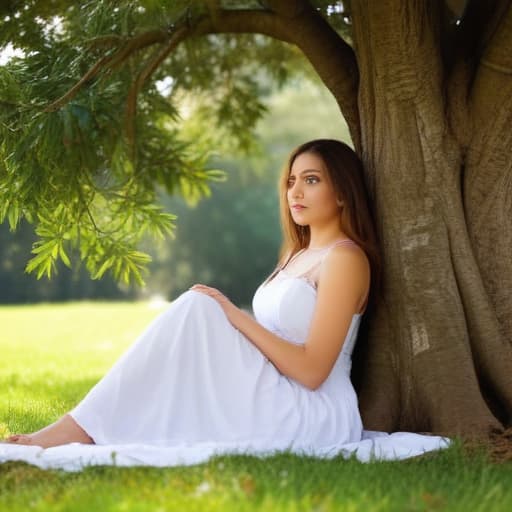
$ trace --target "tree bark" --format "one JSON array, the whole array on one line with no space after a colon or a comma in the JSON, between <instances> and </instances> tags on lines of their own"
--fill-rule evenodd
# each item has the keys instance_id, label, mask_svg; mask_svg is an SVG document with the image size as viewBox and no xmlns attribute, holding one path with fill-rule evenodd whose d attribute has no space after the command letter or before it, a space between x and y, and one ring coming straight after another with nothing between
<instances>
[{"instance_id":1,"label":"tree bark","mask_svg":"<svg viewBox=\"0 0 512 512\"><path fill-rule=\"evenodd\" d=\"M386 1L367 0L352 3L355 45L360 74L359 100L362 140L362 155L377 217L385 268L383 293L370 329L360 401L365 427L373 429L431 431L449 434L482 435L508 422L512 406L512 358L494 314L495 309L484 286L467 226L465 197L461 185L465 150L451 127L448 100L458 94L445 95L446 79L439 39L440 15L430 2ZM458 88L468 83L460 79Z\"/></svg>"},{"instance_id":2,"label":"tree bark","mask_svg":"<svg viewBox=\"0 0 512 512\"><path fill-rule=\"evenodd\" d=\"M470 98L472 110L473 130L471 144L468 151L464 184L465 205L469 230L485 288L491 300L503 338L507 340L508 347L512 346L512 227L510 220L512 216L512 161L511 157L512 137L512 35L512 8L509 1L508 9L483 54L476 75Z\"/></svg>"}]
</instances>

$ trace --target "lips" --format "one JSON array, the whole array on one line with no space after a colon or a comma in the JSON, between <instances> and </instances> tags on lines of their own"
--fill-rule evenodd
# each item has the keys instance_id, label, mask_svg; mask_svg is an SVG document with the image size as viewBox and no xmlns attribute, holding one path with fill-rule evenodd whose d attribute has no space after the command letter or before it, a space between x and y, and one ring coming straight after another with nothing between
<instances>
[{"instance_id":1,"label":"lips","mask_svg":"<svg viewBox=\"0 0 512 512\"><path fill-rule=\"evenodd\" d=\"M306 208L305 206L299 204L295 204L291 206L292 210L296 211L300 211Z\"/></svg>"}]
</instances>

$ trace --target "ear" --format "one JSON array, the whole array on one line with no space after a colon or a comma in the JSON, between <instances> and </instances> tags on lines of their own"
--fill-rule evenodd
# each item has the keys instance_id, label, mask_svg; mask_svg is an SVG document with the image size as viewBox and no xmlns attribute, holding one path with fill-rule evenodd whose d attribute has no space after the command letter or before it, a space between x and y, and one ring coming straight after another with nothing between
<instances>
[{"instance_id":1,"label":"ear","mask_svg":"<svg viewBox=\"0 0 512 512\"><path fill-rule=\"evenodd\" d=\"M336 203L338 207L342 207L344 204L344 202L342 200L338 199L337 198Z\"/></svg>"}]
</instances>

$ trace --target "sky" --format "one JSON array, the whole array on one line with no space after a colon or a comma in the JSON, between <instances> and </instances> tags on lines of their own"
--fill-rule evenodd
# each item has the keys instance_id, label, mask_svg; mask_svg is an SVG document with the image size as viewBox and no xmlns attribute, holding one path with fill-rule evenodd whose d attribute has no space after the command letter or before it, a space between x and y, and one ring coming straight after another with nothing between
<instances>
[{"instance_id":1,"label":"sky","mask_svg":"<svg viewBox=\"0 0 512 512\"><path fill-rule=\"evenodd\" d=\"M21 50L17 49L14 48L11 43L8 43L8 45L0 49L0 65L4 65L14 56L23 56L23 52Z\"/></svg>"}]
</instances>

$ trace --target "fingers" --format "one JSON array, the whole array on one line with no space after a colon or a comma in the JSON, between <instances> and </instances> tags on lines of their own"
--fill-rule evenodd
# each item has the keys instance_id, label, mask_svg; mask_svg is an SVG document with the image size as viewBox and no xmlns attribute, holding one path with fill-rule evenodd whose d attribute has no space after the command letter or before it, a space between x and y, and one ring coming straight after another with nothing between
<instances>
[{"instance_id":1,"label":"fingers","mask_svg":"<svg viewBox=\"0 0 512 512\"><path fill-rule=\"evenodd\" d=\"M221 305L226 302L230 302L227 298L222 292L217 289L205 285L199 284L194 284L189 290L197 291L206 295L218 301Z\"/></svg>"},{"instance_id":2,"label":"fingers","mask_svg":"<svg viewBox=\"0 0 512 512\"><path fill-rule=\"evenodd\" d=\"M218 290L214 288L201 284L196 284L191 287L190 286L190 290L198 291L211 295L222 295L222 293Z\"/></svg>"}]
</instances>

